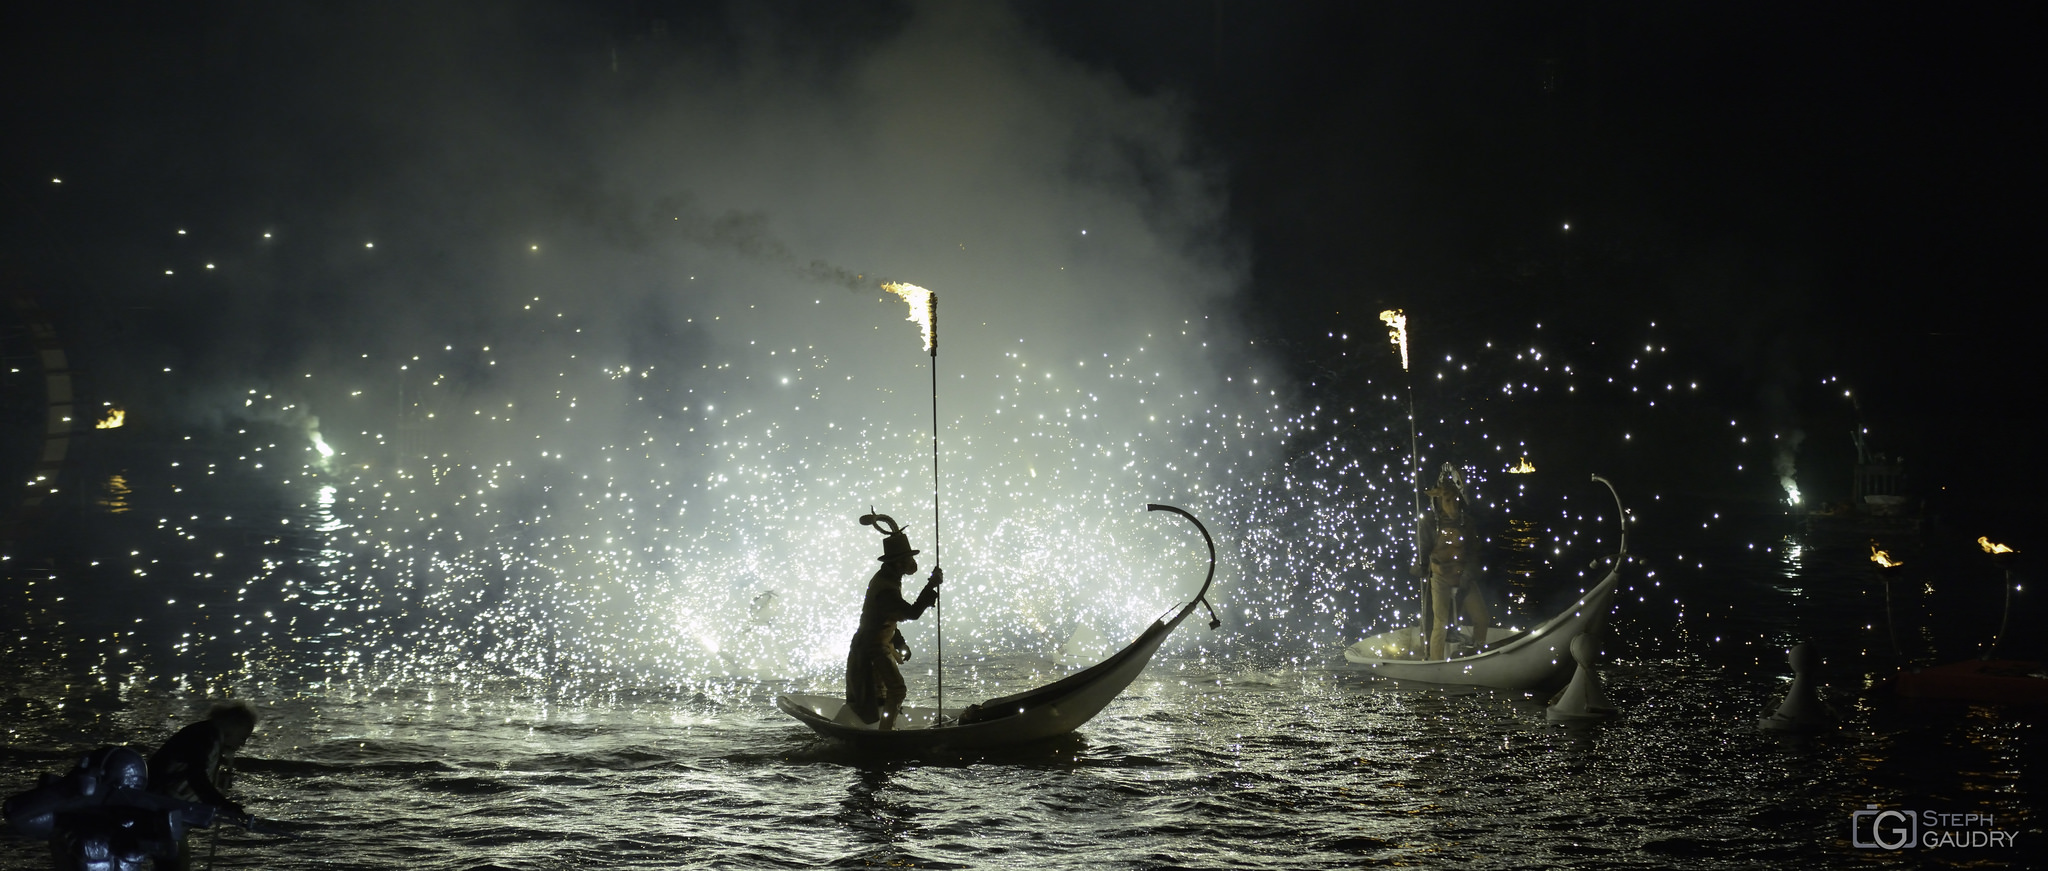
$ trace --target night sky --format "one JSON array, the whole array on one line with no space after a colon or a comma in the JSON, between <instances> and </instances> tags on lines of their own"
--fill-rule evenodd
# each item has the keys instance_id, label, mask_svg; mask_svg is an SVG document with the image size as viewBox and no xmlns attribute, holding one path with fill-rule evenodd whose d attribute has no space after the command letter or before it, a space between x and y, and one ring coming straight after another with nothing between
<instances>
[{"instance_id":1,"label":"night sky","mask_svg":"<svg viewBox=\"0 0 2048 871\"><path fill-rule=\"evenodd\" d=\"M369 337L404 338L430 321L460 333L484 240L539 232L629 254L663 243L637 216L673 206L685 243L836 282L846 273L960 286L974 269L903 240L958 226L984 250L1057 223L1063 235L1097 220L1150 228L1100 273L1136 283L1129 306L1194 303L1274 349L1304 391L1334 391L1329 332L1378 335L1381 308L1406 308L1422 345L1524 340L1538 322L1551 343L1636 342L1652 332L1725 386L1720 400L1740 410L1820 405L1830 376L1857 386L1865 414L1893 450L1921 460L1924 479L2029 512L2042 480L2023 418L2042 390L2035 243L2041 235L2041 13L2028 7L1874 4L1848 9L1716 3L1022 2L1009 9L940 3L47 4L4 12L6 228L0 270L6 284L150 363L167 356L200 372L289 365ZM201 286L153 279L189 259L169 228L228 234L275 228L303 246L291 258L220 248L221 281ZM932 221L837 235L868 209L901 213L931 205ZM366 266L354 238L421 239L396 261ZM605 261L589 280L654 284L651 273ZM733 141L658 157L657 140L694 136ZM845 178L890 178L905 195L890 203ZM651 179L664 160L706 168L684 179ZM1039 199L1049 180L1079 193Z\"/></svg>"}]
</instances>

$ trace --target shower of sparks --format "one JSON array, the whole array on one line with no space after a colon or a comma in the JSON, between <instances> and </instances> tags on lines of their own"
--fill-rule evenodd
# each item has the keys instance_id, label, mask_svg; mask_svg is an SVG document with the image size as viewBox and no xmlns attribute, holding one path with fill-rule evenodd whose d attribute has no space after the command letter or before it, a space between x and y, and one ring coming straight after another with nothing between
<instances>
[{"instance_id":1,"label":"shower of sparks","mask_svg":"<svg viewBox=\"0 0 2048 871\"><path fill-rule=\"evenodd\" d=\"M854 521L871 509L915 516L905 505L924 491L923 401L867 375L876 350L846 336L854 310L821 313L820 326L741 302L688 312L719 344L626 351L562 316L569 309L527 293L486 336L422 337L404 350L335 349L331 364L232 387L233 400L190 409L190 445L94 494L107 510L153 518L155 540L104 570L109 592L176 584L179 594L93 641L128 652L149 636L169 660L315 662L337 677L373 681L522 679L594 691L760 678L837 685L875 538ZM1313 657L1413 619L1410 417L1399 385L1376 384L1361 369L1319 394L1282 386L1254 352L1263 350L1202 317L1108 330L1098 357L1045 356L1029 351L1039 335L978 329L949 392L964 411L945 425L948 650L1053 654L1072 638L1126 639L1194 589L1207 565L1180 529L1145 516L1147 502L1175 504L1192 511L1215 533L1221 563L1213 593L1227 627L1219 633L1179 633L1168 644L1182 652L1278 648ZM1532 584L1564 576L1611 547L1612 511L1602 501L1555 495L1583 482L1583 469L1536 473L1524 453L1542 429L1511 419L1545 395L1597 392L1651 415L1663 409L1640 390L1656 376L1640 358L1574 365L1570 350L1488 345L1457 350L1434 375L1439 393L1419 422L1429 464L1458 463L1473 504L1507 529L1492 570L1515 605L1530 601ZM19 620L62 611L84 595L54 575L8 604ZM184 384L185 370L163 367L163 396L223 396L222 386ZM889 284L931 340L928 290ZM1308 350L1336 361L1351 354L1348 335ZM258 504L285 505L284 518L255 519ZM1405 355L1405 317L1386 313Z\"/></svg>"},{"instance_id":2,"label":"shower of sparks","mask_svg":"<svg viewBox=\"0 0 2048 871\"><path fill-rule=\"evenodd\" d=\"M919 286L905 283L882 284L882 288L900 297L909 305L909 316L905 319L917 324L920 328L923 349L931 353L935 348L935 322L932 292Z\"/></svg>"},{"instance_id":3,"label":"shower of sparks","mask_svg":"<svg viewBox=\"0 0 2048 871\"><path fill-rule=\"evenodd\" d=\"M1409 348L1407 333L1407 319L1402 309L1383 310L1378 317L1389 327L1389 340L1399 351L1403 371L1407 372L1410 368Z\"/></svg>"}]
</instances>

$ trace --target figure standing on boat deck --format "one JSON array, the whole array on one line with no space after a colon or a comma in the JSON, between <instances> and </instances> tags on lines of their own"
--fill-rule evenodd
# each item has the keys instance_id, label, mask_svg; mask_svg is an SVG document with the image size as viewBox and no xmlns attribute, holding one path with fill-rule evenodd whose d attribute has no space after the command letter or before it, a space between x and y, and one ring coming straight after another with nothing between
<instances>
[{"instance_id":1,"label":"figure standing on boat deck","mask_svg":"<svg viewBox=\"0 0 2048 871\"><path fill-rule=\"evenodd\" d=\"M1446 464L1435 486L1424 492L1431 497L1432 509L1426 513L1418 533L1418 561L1411 573L1428 579L1432 613L1428 634L1427 659L1447 659L1446 627L1461 612L1473 632L1466 645L1474 651L1485 643L1491 617L1479 585L1480 540L1464 497L1462 485L1454 467Z\"/></svg>"},{"instance_id":2,"label":"figure standing on boat deck","mask_svg":"<svg viewBox=\"0 0 2048 871\"><path fill-rule=\"evenodd\" d=\"M896 629L899 621L917 619L937 601L943 573L936 566L915 603L903 600L902 578L918 572L917 554L898 524L887 515L870 514L860 517L862 525L872 525L885 536L881 566L867 583L859 625L852 640L847 663L847 706L864 723L878 723L882 731L895 728L907 690L898 665L909 658L911 651Z\"/></svg>"}]
</instances>

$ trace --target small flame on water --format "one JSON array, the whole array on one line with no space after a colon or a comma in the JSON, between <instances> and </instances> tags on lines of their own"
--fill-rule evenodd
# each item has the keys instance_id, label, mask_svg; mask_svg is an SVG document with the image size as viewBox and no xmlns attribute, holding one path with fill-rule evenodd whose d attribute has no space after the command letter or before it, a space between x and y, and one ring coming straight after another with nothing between
<instances>
[{"instance_id":1,"label":"small flame on water","mask_svg":"<svg viewBox=\"0 0 2048 871\"><path fill-rule=\"evenodd\" d=\"M2003 544L1991 542L1987 536L1980 536L1977 541L1981 548L1987 553L1996 554L2018 552L2013 548Z\"/></svg>"},{"instance_id":2,"label":"small flame on water","mask_svg":"<svg viewBox=\"0 0 2048 871\"><path fill-rule=\"evenodd\" d=\"M1379 318L1388 325L1390 342L1399 350L1404 372L1409 371L1409 356L1406 323L1407 319L1402 309L1381 311Z\"/></svg>"},{"instance_id":3,"label":"small flame on water","mask_svg":"<svg viewBox=\"0 0 2048 871\"><path fill-rule=\"evenodd\" d=\"M1507 473L1514 474L1528 474L1536 471L1536 467L1524 455L1517 464L1507 469Z\"/></svg>"},{"instance_id":4,"label":"small flame on water","mask_svg":"<svg viewBox=\"0 0 2048 871\"><path fill-rule=\"evenodd\" d=\"M907 320L917 323L920 327L924 350L931 351L933 347L935 325L932 316L932 292L919 286L905 283L890 283L881 285L883 289L902 298L909 306L910 313Z\"/></svg>"},{"instance_id":5,"label":"small flame on water","mask_svg":"<svg viewBox=\"0 0 2048 871\"><path fill-rule=\"evenodd\" d=\"M1904 562L1895 560L1885 551L1879 548L1874 541L1871 545L1871 560L1880 567L1889 568L1902 566Z\"/></svg>"},{"instance_id":6,"label":"small flame on water","mask_svg":"<svg viewBox=\"0 0 2048 871\"><path fill-rule=\"evenodd\" d=\"M95 424L95 429L109 429L118 428L124 425L125 417L125 411L117 406L108 409L107 416Z\"/></svg>"}]
</instances>

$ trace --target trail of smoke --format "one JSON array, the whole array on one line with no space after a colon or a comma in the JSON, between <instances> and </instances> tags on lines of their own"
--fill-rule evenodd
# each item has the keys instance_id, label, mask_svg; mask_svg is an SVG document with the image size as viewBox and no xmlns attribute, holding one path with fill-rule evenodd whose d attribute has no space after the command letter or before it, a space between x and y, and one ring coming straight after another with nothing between
<instances>
[{"instance_id":1,"label":"trail of smoke","mask_svg":"<svg viewBox=\"0 0 2048 871\"><path fill-rule=\"evenodd\" d=\"M1774 460L1774 467L1780 484L1785 490L1789 502L1796 505L1801 502L1801 493L1796 480L1796 454L1805 437L1802 429L1794 429L1786 438L1780 439Z\"/></svg>"},{"instance_id":2,"label":"trail of smoke","mask_svg":"<svg viewBox=\"0 0 2048 871\"><path fill-rule=\"evenodd\" d=\"M730 210L714 217L696 208L689 195L664 199L657 207L657 213L668 213L668 224L690 243L706 249L733 254L751 262L782 268L804 280L837 286L856 291L875 289L887 280L814 258L805 263L769 230L771 219L767 212Z\"/></svg>"}]
</instances>

